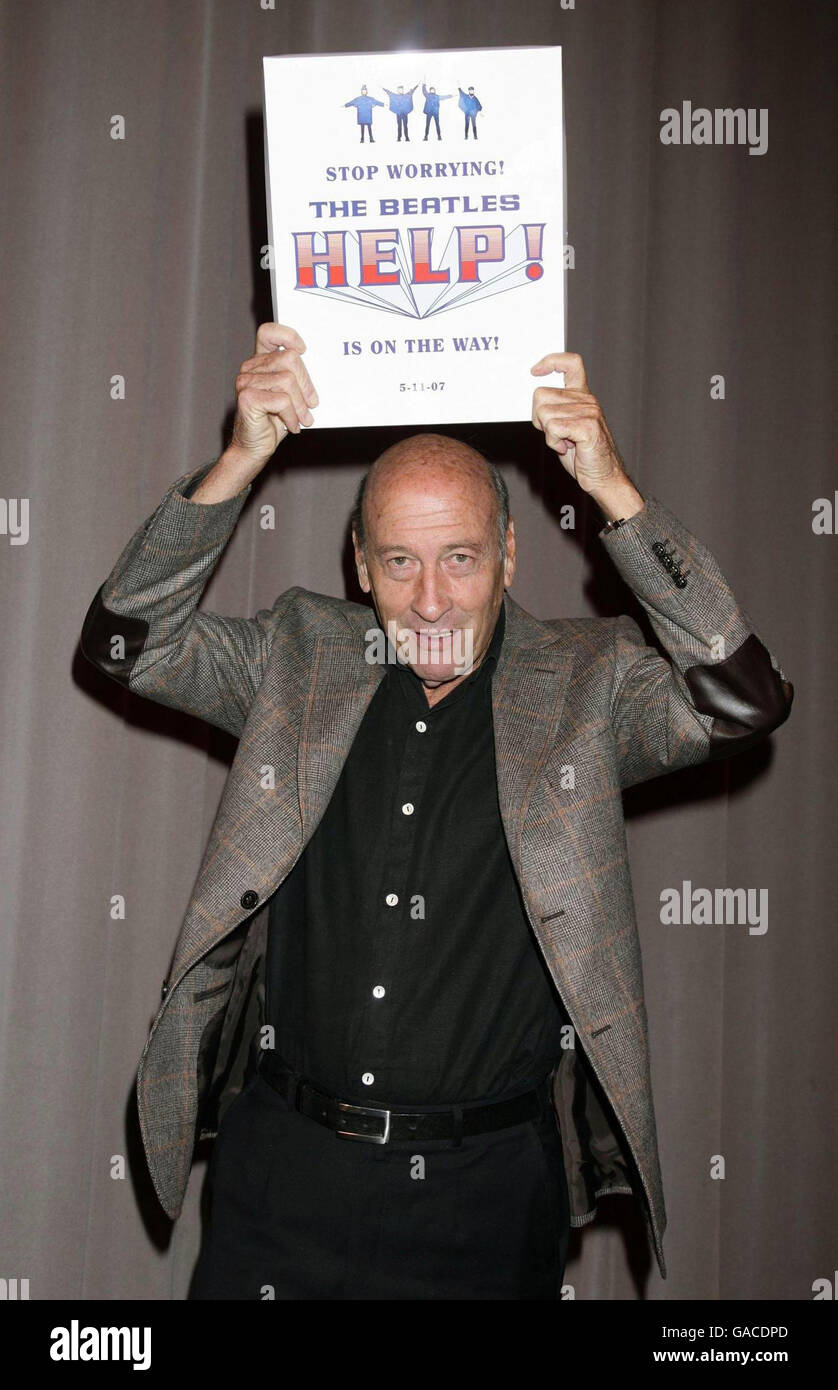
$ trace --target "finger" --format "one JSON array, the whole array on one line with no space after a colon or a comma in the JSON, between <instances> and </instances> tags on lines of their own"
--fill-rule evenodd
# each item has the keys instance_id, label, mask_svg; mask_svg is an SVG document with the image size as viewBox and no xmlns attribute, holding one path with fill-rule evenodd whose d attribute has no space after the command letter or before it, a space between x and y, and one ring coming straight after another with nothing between
<instances>
[{"instance_id":1,"label":"finger","mask_svg":"<svg viewBox=\"0 0 838 1390\"><path fill-rule=\"evenodd\" d=\"M246 423L257 424L262 417L278 417L289 432L300 433L300 424L289 395L280 388L264 388L252 385L240 392L238 399L238 413Z\"/></svg>"},{"instance_id":2,"label":"finger","mask_svg":"<svg viewBox=\"0 0 838 1390\"><path fill-rule=\"evenodd\" d=\"M273 374L288 367L299 357L299 353L294 349L279 349L255 355L241 363L240 372L268 374Z\"/></svg>"},{"instance_id":3,"label":"finger","mask_svg":"<svg viewBox=\"0 0 838 1390\"><path fill-rule=\"evenodd\" d=\"M596 409L592 409L586 402L569 400L554 400L551 393L550 399L539 399L539 392L535 391L533 399L533 408L532 415L533 423L542 428L546 422L551 420L578 421L596 421L598 417Z\"/></svg>"},{"instance_id":4,"label":"finger","mask_svg":"<svg viewBox=\"0 0 838 1390\"><path fill-rule=\"evenodd\" d=\"M590 421L583 419L569 419L559 416L554 416L543 421L543 428L546 440L549 446L554 448L560 443L566 443L583 446L589 446L593 444L594 440Z\"/></svg>"},{"instance_id":5,"label":"finger","mask_svg":"<svg viewBox=\"0 0 838 1390\"><path fill-rule=\"evenodd\" d=\"M590 392L565 387L537 386L533 394L533 401L538 405L549 405L576 404L587 407L594 411L600 407L596 398Z\"/></svg>"},{"instance_id":6,"label":"finger","mask_svg":"<svg viewBox=\"0 0 838 1390\"><path fill-rule=\"evenodd\" d=\"M302 425L294 399L291 392L280 387L275 387L263 393L268 398L261 408L266 409L268 414L278 417L291 433L299 434L302 430Z\"/></svg>"},{"instance_id":7,"label":"finger","mask_svg":"<svg viewBox=\"0 0 838 1390\"><path fill-rule=\"evenodd\" d=\"M280 377L284 380L285 389L292 402L295 413L303 426L308 427L314 425L314 419L305 399L303 390L295 372L291 371L280 373Z\"/></svg>"},{"instance_id":8,"label":"finger","mask_svg":"<svg viewBox=\"0 0 838 1390\"><path fill-rule=\"evenodd\" d=\"M283 348L253 356L241 364L240 372L262 373L268 375L287 368L294 370L308 405L313 406L319 405L319 396L299 352L291 348Z\"/></svg>"},{"instance_id":9,"label":"finger","mask_svg":"<svg viewBox=\"0 0 838 1390\"><path fill-rule=\"evenodd\" d=\"M313 406L319 405L319 396L313 383L305 363L300 356L295 356L292 365L304 397L308 405Z\"/></svg>"},{"instance_id":10,"label":"finger","mask_svg":"<svg viewBox=\"0 0 838 1390\"><path fill-rule=\"evenodd\" d=\"M291 401L296 417L303 426L308 427L314 425L314 419L308 407L299 381L293 369L285 369L281 371L269 374L255 374L256 380L255 384L259 389L284 393Z\"/></svg>"},{"instance_id":11,"label":"finger","mask_svg":"<svg viewBox=\"0 0 838 1390\"><path fill-rule=\"evenodd\" d=\"M533 375L545 375L555 372L565 372L565 386L574 389L589 390L583 361L580 355L571 352L551 353L544 356L530 369Z\"/></svg>"},{"instance_id":12,"label":"finger","mask_svg":"<svg viewBox=\"0 0 838 1390\"><path fill-rule=\"evenodd\" d=\"M239 393L239 405L241 409L279 416L292 432L299 433L303 425L313 425L313 419L302 397L298 384L291 373L279 373L271 377L261 376L257 379L251 379Z\"/></svg>"},{"instance_id":13,"label":"finger","mask_svg":"<svg viewBox=\"0 0 838 1390\"><path fill-rule=\"evenodd\" d=\"M305 342L297 331L288 326L271 322L260 324L257 330L255 353L259 354L272 351L279 347L291 348L299 352L304 352L306 348Z\"/></svg>"}]
</instances>

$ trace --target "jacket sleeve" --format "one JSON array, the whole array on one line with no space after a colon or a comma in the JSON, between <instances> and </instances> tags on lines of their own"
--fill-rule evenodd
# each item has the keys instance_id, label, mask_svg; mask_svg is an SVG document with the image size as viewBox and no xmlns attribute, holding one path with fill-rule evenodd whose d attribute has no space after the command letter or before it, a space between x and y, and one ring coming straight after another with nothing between
<instances>
[{"instance_id":1,"label":"jacket sleeve","mask_svg":"<svg viewBox=\"0 0 838 1390\"><path fill-rule=\"evenodd\" d=\"M198 601L234 528L252 484L228 501L204 504L190 501L187 497L214 465L213 461L175 480L153 513L134 534L90 604L82 627L81 650L92 664L137 694L195 715L239 736L265 671L273 634L291 590L281 594L271 609L260 610L253 618L227 617L197 611Z\"/></svg>"},{"instance_id":2,"label":"jacket sleeve","mask_svg":"<svg viewBox=\"0 0 838 1390\"><path fill-rule=\"evenodd\" d=\"M617 741L621 786L626 787L687 765L730 756L751 747L788 719L795 690L777 661L757 635L749 616L741 609L712 555L658 499L647 495L645 507L615 530L598 534L624 580L633 589L669 659L645 644L639 625L628 615L615 620L611 717Z\"/></svg>"}]
</instances>

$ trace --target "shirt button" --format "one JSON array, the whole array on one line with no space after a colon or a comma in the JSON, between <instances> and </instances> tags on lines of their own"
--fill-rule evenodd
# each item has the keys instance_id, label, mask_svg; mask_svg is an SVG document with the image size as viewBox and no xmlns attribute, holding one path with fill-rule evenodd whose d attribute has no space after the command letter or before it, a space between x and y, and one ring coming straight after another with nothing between
<instances>
[{"instance_id":1,"label":"shirt button","mask_svg":"<svg viewBox=\"0 0 838 1390\"><path fill-rule=\"evenodd\" d=\"M388 906L393 906L397 905L398 901L398 896L393 893L389 893L386 897L385 901Z\"/></svg>"},{"instance_id":2,"label":"shirt button","mask_svg":"<svg viewBox=\"0 0 838 1390\"><path fill-rule=\"evenodd\" d=\"M408 816L413 814L414 808L413 804L408 802L403 805L402 808L403 813Z\"/></svg>"},{"instance_id":3,"label":"shirt button","mask_svg":"<svg viewBox=\"0 0 838 1390\"><path fill-rule=\"evenodd\" d=\"M362 1076L362 1080L363 1084L368 1085L372 1085L374 1081L374 1074L370 1072L365 1072Z\"/></svg>"},{"instance_id":4,"label":"shirt button","mask_svg":"<svg viewBox=\"0 0 838 1390\"><path fill-rule=\"evenodd\" d=\"M416 731L420 733L426 732L427 726L425 722L420 720L416 722L415 727Z\"/></svg>"},{"instance_id":5,"label":"shirt button","mask_svg":"<svg viewBox=\"0 0 838 1390\"><path fill-rule=\"evenodd\" d=\"M374 998L383 998L386 992L384 987L380 985L376 985L372 991Z\"/></svg>"}]
</instances>

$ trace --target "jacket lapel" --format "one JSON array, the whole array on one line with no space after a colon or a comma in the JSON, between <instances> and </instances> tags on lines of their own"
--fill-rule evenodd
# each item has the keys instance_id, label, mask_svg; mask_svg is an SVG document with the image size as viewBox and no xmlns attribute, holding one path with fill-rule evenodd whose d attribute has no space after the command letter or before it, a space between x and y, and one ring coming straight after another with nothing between
<instances>
[{"instance_id":1,"label":"jacket lapel","mask_svg":"<svg viewBox=\"0 0 838 1390\"><path fill-rule=\"evenodd\" d=\"M552 629L529 614L506 593L504 600L506 611L506 629L500 657L493 681L492 698L499 804L515 869L521 870L521 834L528 804L542 767L557 737L574 659L572 651Z\"/></svg>"},{"instance_id":2,"label":"jacket lapel","mask_svg":"<svg viewBox=\"0 0 838 1390\"><path fill-rule=\"evenodd\" d=\"M317 638L312 676L301 726L298 754L298 788L303 844L307 843L324 813L339 778L360 724L386 668L380 663L369 664L364 658L364 633L378 624L371 609L365 628L354 618L344 634L328 634Z\"/></svg>"}]
</instances>

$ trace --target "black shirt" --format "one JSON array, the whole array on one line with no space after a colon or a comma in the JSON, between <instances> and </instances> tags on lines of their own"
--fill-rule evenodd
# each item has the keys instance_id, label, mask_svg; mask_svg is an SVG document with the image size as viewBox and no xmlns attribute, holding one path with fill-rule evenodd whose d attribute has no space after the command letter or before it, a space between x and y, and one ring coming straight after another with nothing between
<instances>
[{"instance_id":1,"label":"black shirt","mask_svg":"<svg viewBox=\"0 0 838 1390\"><path fill-rule=\"evenodd\" d=\"M476 670L431 708L420 680L408 666L389 664L362 721L325 814L293 870L270 900L267 966L267 1020L274 1026L276 1054L331 1095L367 1105L441 1104L502 1097L536 1085L559 1059L565 1014L527 921L510 859L498 804L490 685L504 636L505 614L502 604L490 647Z\"/></svg>"}]
</instances>

